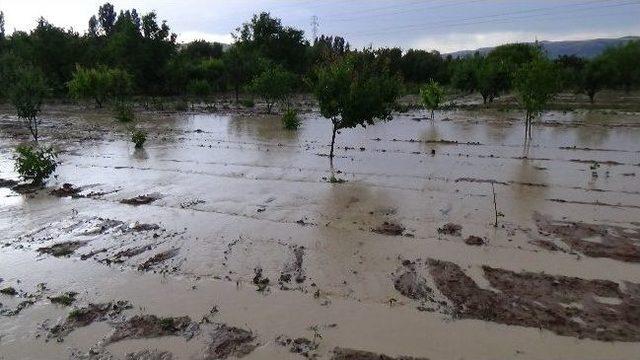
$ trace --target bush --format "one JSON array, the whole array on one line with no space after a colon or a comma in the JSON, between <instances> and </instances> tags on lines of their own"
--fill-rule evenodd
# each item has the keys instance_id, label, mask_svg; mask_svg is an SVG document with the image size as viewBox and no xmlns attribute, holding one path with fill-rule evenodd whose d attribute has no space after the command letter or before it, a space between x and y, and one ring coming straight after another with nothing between
<instances>
[{"instance_id":1,"label":"bush","mask_svg":"<svg viewBox=\"0 0 640 360\"><path fill-rule=\"evenodd\" d=\"M104 102L112 98L121 98L131 93L133 86L132 76L124 70L110 68L103 66L89 69L78 66L73 74L73 78L68 84L69 92L72 97L78 99L93 99L97 106L101 108Z\"/></svg>"},{"instance_id":2,"label":"bush","mask_svg":"<svg viewBox=\"0 0 640 360\"><path fill-rule=\"evenodd\" d=\"M114 115L117 121L123 123L127 123L131 122L135 120L135 113L132 104L128 103L121 102L116 104L114 110L115 114Z\"/></svg>"},{"instance_id":3,"label":"bush","mask_svg":"<svg viewBox=\"0 0 640 360\"><path fill-rule=\"evenodd\" d=\"M183 112L188 110L188 104L186 101L182 100L178 100L174 105L175 112L176 111Z\"/></svg>"},{"instance_id":4,"label":"bush","mask_svg":"<svg viewBox=\"0 0 640 360\"><path fill-rule=\"evenodd\" d=\"M285 129L290 130L296 130L300 126L300 122L297 111L293 109L287 109L282 118L282 122Z\"/></svg>"},{"instance_id":5,"label":"bush","mask_svg":"<svg viewBox=\"0 0 640 360\"><path fill-rule=\"evenodd\" d=\"M247 108L253 108L255 105L255 103L253 99L242 99L240 102L241 105Z\"/></svg>"},{"instance_id":6,"label":"bush","mask_svg":"<svg viewBox=\"0 0 640 360\"><path fill-rule=\"evenodd\" d=\"M136 150L137 149L141 149L146 141L146 135L144 131L138 129L134 129L132 132L132 141L135 145Z\"/></svg>"},{"instance_id":7,"label":"bush","mask_svg":"<svg viewBox=\"0 0 640 360\"><path fill-rule=\"evenodd\" d=\"M16 150L17 154L15 168L23 180L28 180L35 184L40 184L54 172L57 166L56 155L52 148L47 148L33 147L26 145L19 145Z\"/></svg>"}]
</instances>

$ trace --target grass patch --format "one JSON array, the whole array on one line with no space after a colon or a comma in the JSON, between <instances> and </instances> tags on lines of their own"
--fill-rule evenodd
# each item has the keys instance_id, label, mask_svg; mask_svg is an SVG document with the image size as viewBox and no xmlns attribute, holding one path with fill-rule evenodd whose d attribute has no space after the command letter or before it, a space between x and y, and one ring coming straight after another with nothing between
<instances>
[{"instance_id":1,"label":"grass patch","mask_svg":"<svg viewBox=\"0 0 640 360\"><path fill-rule=\"evenodd\" d=\"M67 292L58 296L50 297L49 296L49 300L53 303L62 305L66 306L70 306L73 302L75 302L77 294L76 292Z\"/></svg>"}]
</instances>

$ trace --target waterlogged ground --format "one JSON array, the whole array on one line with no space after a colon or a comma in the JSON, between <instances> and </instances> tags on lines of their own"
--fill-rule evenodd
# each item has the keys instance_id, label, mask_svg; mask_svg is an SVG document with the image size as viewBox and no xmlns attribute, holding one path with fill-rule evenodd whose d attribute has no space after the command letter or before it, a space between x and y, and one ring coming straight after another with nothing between
<instances>
[{"instance_id":1,"label":"waterlogged ground","mask_svg":"<svg viewBox=\"0 0 640 360\"><path fill-rule=\"evenodd\" d=\"M1 182L0 199L0 359L223 359L227 358L270 359L322 358L327 359L634 359L640 349L640 114L597 110L547 113L534 127L533 140L524 142L519 112L459 111L437 113L433 122L422 111L398 114L392 122L340 132L333 166L328 159L329 122L312 112L305 113L299 132L282 131L278 118L247 113L215 114L143 113L140 124L150 135L144 150L134 150L124 125L115 124L108 114L63 106L47 109L42 127L43 141L59 147L61 164L45 189L15 192L10 181ZM17 181L12 162L12 148L27 136L14 117L0 114L0 179Z\"/></svg>"}]
</instances>

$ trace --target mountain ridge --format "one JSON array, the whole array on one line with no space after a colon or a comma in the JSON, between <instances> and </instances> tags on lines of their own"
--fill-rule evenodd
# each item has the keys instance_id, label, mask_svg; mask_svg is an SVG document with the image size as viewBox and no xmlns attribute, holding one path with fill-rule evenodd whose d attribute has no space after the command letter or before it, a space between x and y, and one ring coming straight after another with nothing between
<instances>
[{"instance_id":1,"label":"mountain ridge","mask_svg":"<svg viewBox=\"0 0 640 360\"><path fill-rule=\"evenodd\" d=\"M640 40L640 36L626 36L617 38L600 38L580 40L556 41L540 41L538 42L547 53L550 58L556 58L565 55L574 55L585 58L594 58L610 47L622 45L630 41ZM473 50L462 50L446 54L455 58L459 58L473 55L476 51L484 56L496 47L484 47ZM530 44L534 42L524 42Z\"/></svg>"}]
</instances>

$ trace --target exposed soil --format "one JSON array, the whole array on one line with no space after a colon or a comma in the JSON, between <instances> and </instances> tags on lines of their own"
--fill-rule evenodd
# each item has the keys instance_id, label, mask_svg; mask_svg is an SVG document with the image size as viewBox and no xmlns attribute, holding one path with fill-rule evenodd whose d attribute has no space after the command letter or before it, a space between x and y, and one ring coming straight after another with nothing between
<instances>
[{"instance_id":1,"label":"exposed soil","mask_svg":"<svg viewBox=\"0 0 640 360\"><path fill-rule=\"evenodd\" d=\"M486 243L485 239L482 238L477 236L471 235L465 239L465 244L473 246L481 246L485 244Z\"/></svg>"},{"instance_id":2,"label":"exposed soil","mask_svg":"<svg viewBox=\"0 0 640 360\"><path fill-rule=\"evenodd\" d=\"M437 229L438 233L446 235L459 236L461 236L462 226L457 224L452 223L448 223Z\"/></svg>"},{"instance_id":3,"label":"exposed soil","mask_svg":"<svg viewBox=\"0 0 640 360\"><path fill-rule=\"evenodd\" d=\"M144 262L138 266L138 270L147 271L161 263L162 263L174 257L179 253L178 249L173 249L161 252L148 259Z\"/></svg>"},{"instance_id":4,"label":"exposed soil","mask_svg":"<svg viewBox=\"0 0 640 360\"><path fill-rule=\"evenodd\" d=\"M231 327L224 324L216 324L210 333L210 341L204 358L208 360L222 359L226 359L230 357L242 358L252 352L258 345L255 341L256 339L255 335L250 331L235 327Z\"/></svg>"},{"instance_id":5,"label":"exposed soil","mask_svg":"<svg viewBox=\"0 0 640 360\"><path fill-rule=\"evenodd\" d=\"M129 319L116 325L114 332L108 339L109 344L126 339L151 338L166 336L181 336L190 339L199 332L199 325L191 320L188 316L178 317L172 317L160 318L154 315L136 315Z\"/></svg>"},{"instance_id":6,"label":"exposed soil","mask_svg":"<svg viewBox=\"0 0 640 360\"><path fill-rule=\"evenodd\" d=\"M81 188L77 188L72 185L73 184L65 183L61 188L55 189L50 192L50 194L59 197L73 197L78 195L82 190Z\"/></svg>"},{"instance_id":7,"label":"exposed soil","mask_svg":"<svg viewBox=\"0 0 640 360\"><path fill-rule=\"evenodd\" d=\"M159 199L160 197L156 195L140 195L135 197L121 200L120 203L136 206L149 204Z\"/></svg>"},{"instance_id":8,"label":"exposed soil","mask_svg":"<svg viewBox=\"0 0 640 360\"><path fill-rule=\"evenodd\" d=\"M4 179L0 178L0 188L11 188L17 185L18 183L17 181L8 179Z\"/></svg>"},{"instance_id":9,"label":"exposed soil","mask_svg":"<svg viewBox=\"0 0 640 360\"><path fill-rule=\"evenodd\" d=\"M276 339L276 343L282 346L287 348L292 353L299 354L307 358L316 359L318 355L314 352L318 349L318 344L306 338L301 337L295 338L290 338L283 336L278 336Z\"/></svg>"},{"instance_id":10,"label":"exposed soil","mask_svg":"<svg viewBox=\"0 0 640 360\"><path fill-rule=\"evenodd\" d=\"M334 348L333 353L332 360L430 360L427 358L418 358L407 356L403 356L393 357L382 354L378 354L371 352L351 349L343 348Z\"/></svg>"},{"instance_id":11,"label":"exposed soil","mask_svg":"<svg viewBox=\"0 0 640 360\"><path fill-rule=\"evenodd\" d=\"M67 292L60 295L56 296L49 297L49 300L53 303L62 305L66 306L70 306L72 304L76 301L76 296L79 295L75 292Z\"/></svg>"},{"instance_id":12,"label":"exposed soil","mask_svg":"<svg viewBox=\"0 0 640 360\"><path fill-rule=\"evenodd\" d=\"M49 331L48 338L53 338L62 339L76 329L87 326L95 322L110 320L115 320L123 311L131 308L132 306L127 301L118 301L114 302L97 304L89 304L87 307L75 309L70 312L65 321L53 327Z\"/></svg>"},{"instance_id":13,"label":"exposed soil","mask_svg":"<svg viewBox=\"0 0 640 360\"><path fill-rule=\"evenodd\" d=\"M297 283L302 283L305 281L306 277L304 273L303 264L304 254L305 250L304 246L294 245L290 246L291 254L291 258L289 262L285 263L282 270L280 274L279 281L282 283L289 283L293 280Z\"/></svg>"},{"instance_id":14,"label":"exposed soil","mask_svg":"<svg viewBox=\"0 0 640 360\"><path fill-rule=\"evenodd\" d=\"M414 264L405 265L405 271L399 275L394 280L394 288L403 295L411 299L418 300L433 300L433 290L427 285L427 281L417 273Z\"/></svg>"},{"instance_id":15,"label":"exposed soil","mask_svg":"<svg viewBox=\"0 0 640 360\"><path fill-rule=\"evenodd\" d=\"M86 245L87 241L72 241L68 242L56 244L51 246L38 248L38 252L45 254L51 255L57 257L67 256L72 254L78 249L85 245Z\"/></svg>"},{"instance_id":16,"label":"exposed soil","mask_svg":"<svg viewBox=\"0 0 640 360\"><path fill-rule=\"evenodd\" d=\"M566 244L573 250L590 257L601 258L608 258L628 262L640 262L640 227L632 228L627 228L619 226L591 224L582 222L557 221L543 215L536 213L534 219L541 234L550 237L556 238ZM547 239L547 243L537 243L538 245L542 244L548 250L555 250L560 248L550 246Z\"/></svg>"},{"instance_id":17,"label":"exposed soil","mask_svg":"<svg viewBox=\"0 0 640 360\"><path fill-rule=\"evenodd\" d=\"M373 232L384 235L397 236L401 236L405 229L402 225L396 223L388 222L385 221L384 223L373 229L372 230Z\"/></svg>"},{"instance_id":18,"label":"exposed soil","mask_svg":"<svg viewBox=\"0 0 640 360\"><path fill-rule=\"evenodd\" d=\"M148 350L144 350L132 353L128 353L125 358L125 360L173 360L174 358L171 353L166 351L150 350L146 349Z\"/></svg>"},{"instance_id":19,"label":"exposed soil","mask_svg":"<svg viewBox=\"0 0 640 360\"><path fill-rule=\"evenodd\" d=\"M603 280L586 280L577 278L525 272L518 273L501 269L483 266L485 276L495 291L481 288L454 263L438 260L429 260L430 271L440 291L452 301L458 316L512 325L543 328L561 335L605 341L640 341L640 285L632 283L625 283L626 292L622 291L617 283ZM600 298L608 298L612 301L601 302Z\"/></svg>"}]
</instances>

